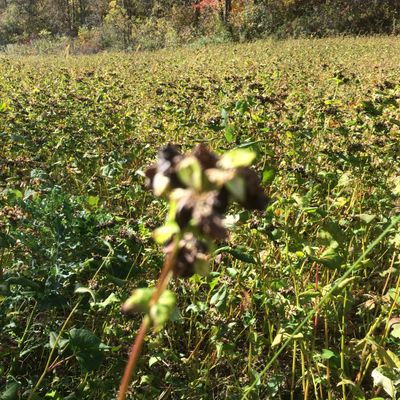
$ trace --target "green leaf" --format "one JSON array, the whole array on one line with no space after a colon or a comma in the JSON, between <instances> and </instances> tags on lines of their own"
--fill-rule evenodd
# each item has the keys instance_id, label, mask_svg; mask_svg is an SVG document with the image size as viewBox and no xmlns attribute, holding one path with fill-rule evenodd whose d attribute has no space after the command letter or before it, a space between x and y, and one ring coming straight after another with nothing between
<instances>
[{"instance_id":1,"label":"green leaf","mask_svg":"<svg viewBox=\"0 0 400 400\"><path fill-rule=\"evenodd\" d=\"M197 158L190 156L192 157L187 157L180 162L177 168L177 174L179 178L186 186L195 190L199 192L202 191L204 182L204 177L201 165Z\"/></svg>"},{"instance_id":2,"label":"green leaf","mask_svg":"<svg viewBox=\"0 0 400 400\"><path fill-rule=\"evenodd\" d=\"M288 340L286 339L290 338L294 340L300 340L304 338L304 335L301 333L296 334L292 336L292 335L287 332L283 329L280 329L274 339L271 345L272 348L277 346L284 340Z\"/></svg>"},{"instance_id":3,"label":"green leaf","mask_svg":"<svg viewBox=\"0 0 400 400\"><path fill-rule=\"evenodd\" d=\"M173 221L169 221L171 222L168 222L164 225L156 229L153 233L153 237L155 241L159 244L162 244L166 242L174 235L180 231L180 229L177 223Z\"/></svg>"},{"instance_id":4,"label":"green leaf","mask_svg":"<svg viewBox=\"0 0 400 400\"><path fill-rule=\"evenodd\" d=\"M99 197L97 196L88 196L86 200L88 205L93 208L96 208L98 205L99 201Z\"/></svg>"},{"instance_id":5,"label":"green leaf","mask_svg":"<svg viewBox=\"0 0 400 400\"><path fill-rule=\"evenodd\" d=\"M217 342L216 345L217 355L217 359L220 359L222 355L223 356L227 356L234 355L235 353L235 345L232 343L225 343Z\"/></svg>"},{"instance_id":6,"label":"green leaf","mask_svg":"<svg viewBox=\"0 0 400 400\"><path fill-rule=\"evenodd\" d=\"M226 270L228 275L232 278L235 278L237 276L238 272L238 270L237 269L228 267Z\"/></svg>"},{"instance_id":7,"label":"green leaf","mask_svg":"<svg viewBox=\"0 0 400 400\"><path fill-rule=\"evenodd\" d=\"M376 217L376 215L374 214L359 214L358 216L361 220L367 224L368 224L373 221Z\"/></svg>"},{"instance_id":8,"label":"green leaf","mask_svg":"<svg viewBox=\"0 0 400 400\"><path fill-rule=\"evenodd\" d=\"M400 195L400 176L399 176L395 178L394 183L394 188L392 189L392 193L396 195Z\"/></svg>"},{"instance_id":9,"label":"green leaf","mask_svg":"<svg viewBox=\"0 0 400 400\"><path fill-rule=\"evenodd\" d=\"M387 293L392 300L396 302L397 305L400 305L400 298L399 289L397 288L390 288Z\"/></svg>"},{"instance_id":10,"label":"green leaf","mask_svg":"<svg viewBox=\"0 0 400 400\"><path fill-rule=\"evenodd\" d=\"M362 108L366 114L372 117L376 117L381 115L383 111L383 107L381 106L377 107L372 101L362 101L361 106L362 104Z\"/></svg>"},{"instance_id":11,"label":"green leaf","mask_svg":"<svg viewBox=\"0 0 400 400\"><path fill-rule=\"evenodd\" d=\"M242 115L248 111L250 106L248 102L245 100L238 100L235 104L235 109L239 111L240 114Z\"/></svg>"},{"instance_id":12,"label":"green leaf","mask_svg":"<svg viewBox=\"0 0 400 400\"><path fill-rule=\"evenodd\" d=\"M336 222L331 221L327 221L323 226L321 230L318 233L318 237L323 240L323 242L328 244L328 245L333 241L337 241L340 245L344 246L344 242L345 244L347 238L345 233L338 223Z\"/></svg>"},{"instance_id":13,"label":"green leaf","mask_svg":"<svg viewBox=\"0 0 400 400\"><path fill-rule=\"evenodd\" d=\"M0 102L0 112L3 112L7 111L8 107L8 105L4 102Z\"/></svg>"},{"instance_id":14,"label":"green leaf","mask_svg":"<svg viewBox=\"0 0 400 400\"><path fill-rule=\"evenodd\" d=\"M149 314L153 322L154 326L156 330L160 330L163 326L177 311L176 306L176 297L175 293L170 290L165 290L161 295L159 299L156 304L151 307Z\"/></svg>"},{"instance_id":15,"label":"green leaf","mask_svg":"<svg viewBox=\"0 0 400 400\"><path fill-rule=\"evenodd\" d=\"M132 313L136 312L147 313L150 308L150 301L154 293L155 288L139 288L134 290L129 298L125 302L122 307L122 311L126 313Z\"/></svg>"},{"instance_id":16,"label":"green leaf","mask_svg":"<svg viewBox=\"0 0 400 400\"><path fill-rule=\"evenodd\" d=\"M321 257L316 258L315 260L320 263L331 269L338 268L341 266L343 261L343 257L339 254L338 249L339 244L335 241L331 241L330 245L323 252L320 256Z\"/></svg>"},{"instance_id":17,"label":"green leaf","mask_svg":"<svg viewBox=\"0 0 400 400\"><path fill-rule=\"evenodd\" d=\"M282 341L283 339L283 332L278 332L278 333L273 340L271 344L271 348L277 347Z\"/></svg>"},{"instance_id":18,"label":"green leaf","mask_svg":"<svg viewBox=\"0 0 400 400\"><path fill-rule=\"evenodd\" d=\"M56 390L52 390L52 391L45 394L45 398L49 398L57 400L63 400L63 399L60 395Z\"/></svg>"},{"instance_id":19,"label":"green leaf","mask_svg":"<svg viewBox=\"0 0 400 400\"><path fill-rule=\"evenodd\" d=\"M92 298L93 302L96 302L95 294L93 290L89 288L85 287L79 287L75 289L75 293L82 294L86 293L90 294L91 298Z\"/></svg>"},{"instance_id":20,"label":"green leaf","mask_svg":"<svg viewBox=\"0 0 400 400\"><path fill-rule=\"evenodd\" d=\"M244 262L252 264L256 264L257 262L255 258L251 254L253 250L244 246L238 246L234 248L230 246L223 246L225 247L218 248L214 253L214 255L217 255L221 253L225 252L229 254L236 259Z\"/></svg>"},{"instance_id":21,"label":"green leaf","mask_svg":"<svg viewBox=\"0 0 400 400\"><path fill-rule=\"evenodd\" d=\"M276 170L273 168L267 168L269 169L265 169L262 174L262 183L265 184L270 184L274 181L276 174Z\"/></svg>"},{"instance_id":22,"label":"green leaf","mask_svg":"<svg viewBox=\"0 0 400 400\"><path fill-rule=\"evenodd\" d=\"M83 372L90 372L96 370L100 365L103 358L103 353L100 348L101 342L99 338L90 331L85 329L78 329L74 328L69 331L69 343L74 352L76 358Z\"/></svg>"},{"instance_id":23,"label":"green leaf","mask_svg":"<svg viewBox=\"0 0 400 400\"><path fill-rule=\"evenodd\" d=\"M351 283L355 281L358 278L354 276L354 277L347 278L339 282L332 294L333 296L340 294L343 289ZM333 288L331 287L337 282L333 282L324 286L321 291L322 294L324 295L329 291Z\"/></svg>"},{"instance_id":24,"label":"green leaf","mask_svg":"<svg viewBox=\"0 0 400 400\"><path fill-rule=\"evenodd\" d=\"M386 349L382 345L378 344L375 340L370 337L367 337L366 339L368 343L372 345L372 349L374 350L376 358L380 360L381 362L385 364L385 366L391 369L400 369L400 359L391 351Z\"/></svg>"},{"instance_id":25,"label":"green leaf","mask_svg":"<svg viewBox=\"0 0 400 400\"><path fill-rule=\"evenodd\" d=\"M396 395L400 388L400 368L394 368L386 366L383 366L376 368L372 371L371 375L374 382L374 386L378 386L382 387L389 396L393 398L397 398Z\"/></svg>"},{"instance_id":26,"label":"green leaf","mask_svg":"<svg viewBox=\"0 0 400 400\"><path fill-rule=\"evenodd\" d=\"M214 291L213 290L217 285L220 279L220 275L216 276L210 281L209 280L209 285L210 291Z\"/></svg>"},{"instance_id":27,"label":"green leaf","mask_svg":"<svg viewBox=\"0 0 400 400\"><path fill-rule=\"evenodd\" d=\"M49 345L52 350L55 346L56 345L57 333L53 331L51 331L49 335Z\"/></svg>"},{"instance_id":28,"label":"green leaf","mask_svg":"<svg viewBox=\"0 0 400 400\"><path fill-rule=\"evenodd\" d=\"M115 293L111 293L105 300L96 304L96 307L100 308L98 309L103 309L112 304L117 303L120 301L120 300L116 294Z\"/></svg>"},{"instance_id":29,"label":"green leaf","mask_svg":"<svg viewBox=\"0 0 400 400\"><path fill-rule=\"evenodd\" d=\"M152 358L151 356L148 363L149 367L151 367L155 364L161 360L161 358L156 356L152 356Z\"/></svg>"},{"instance_id":30,"label":"green leaf","mask_svg":"<svg viewBox=\"0 0 400 400\"><path fill-rule=\"evenodd\" d=\"M1 394L0 400L17 400L18 396L18 392L20 385L20 384L16 382L11 382L13 383L8 384L5 389Z\"/></svg>"},{"instance_id":31,"label":"green leaf","mask_svg":"<svg viewBox=\"0 0 400 400\"><path fill-rule=\"evenodd\" d=\"M101 342L99 338L92 332L86 329L73 328L69 331L70 343L74 348L79 349L95 348L99 348Z\"/></svg>"},{"instance_id":32,"label":"green leaf","mask_svg":"<svg viewBox=\"0 0 400 400\"><path fill-rule=\"evenodd\" d=\"M331 358L335 357L335 353L332 351L328 349L323 349L322 351L321 358L327 360L331 359Z\"/></svg>"},{"instance_id":33,"label":"green leaf","mask_svg":"<svg viewBox=\"0 0 400 400\"><path fill-rule=\"evenodd\" d=\"M268 394L268 399L276 398L276 396L279 392L280 388L284 385L285 381L285 376L283 375L272 375L268 380L268 381L266 385L266 389Z\"/></svg>"},{"instance_id":34,"label":"green leaf","mask_svg":"<svg viewBox=\"0 0 400 400\"><path fill-rule=\"evenodd\" d=\"M226 169L232 168L245 167L250 166L256 158L256 153L250 149L244 148L238 148L227 152L221 156L221 158L218 163L219 166Z\"/></svg>"},{"instance_id":35,"label":"green leaf","mask_svg":"<svg viewBox=\"0 0 400 400\"><path fill-rule=\"evenodd\" d=\"M226 126L224 131L224 135L228 143L230 143L234 142L236 138L235 131L234 127L229 125L227 126Z\"/></svg>"},{"instance_id":36,"label":"green leaf","mask_svg":"<svg viewBox=\"0 0 400 400\"><path fill-rule=\"evenodd\" d=\"M90 351L80 352L75 355L78 362L83 372L91 372L97 370L100 366L103 359L103 353L101 350L97 350L91 349Z\"/></svg>"},{"instance_id":37,"label":"green leaf","mask_svg":"<svg viewBox=\"0 0 400 400\"><path fill-rule=\"evenodd\" d=\"M392 336L396 338L400 338L400 323L396 323L398 324L394 324L392 328L391 333L390 332L391 336Z\"/></svg>"},{"instance_id":38,"label":"green leaf","mask_svg":"<svg viewBox=\"0 0 400 400\"><path fill-rule=\"evenodd\" d=\"M222 108L221 111L221 125L224 127L226 127L228 123L229 117L228 111L226 109Z\"/></svg>"},{"instance_id":39,"label":"green leaf","mask_svg":"<svg viewBox=\"0 0 400 400\"><path fill-rule=\"evenodd\" d=\"M252 256L247 248L243 247L239 246L241 247L234 248L230 248L226 251L236 259L244 262L252 264L256 264L257 262L253 256Z\"/></svg>"},{"instance_id":40,"label":"green leaf","mask_svg":"<svg viewBox=\"0 0 400 400\"><path fill-rule=\"evenodd\" d=\"M228 294L228 289L226 284L223 284L216 293L212 296L210 300L210 304L215 306L219 311L223 311L226 307L227 296Z\"/></svg>"},{"instance_id":41,"label":"green leaf","mask_svg":"<svg viewBox=\"0 0 400 400\"><path fill-rule=\"evenodd\" d=\"M352 276L354 277L351 277L341 280L337 286L337 289L340 290L341 290L347 286L351 283L358 279L358 277L356 276Z\"/></svg>"},{"instance_id":42,"label":"green leaf","mask_svg":"<svg viewBox=\"0 0 400 400\"><path fill-rule=\"evenodd\" d=\"M16 189L9 189L6 191L7 197L8 195L9 200L22 200L23 198L23 194L20 190Z\"/></svg>"},{"instance_id":43,"label":"green leaf","mask_svg":"<svg viewBox=\"0 0 400 400\"><path fill-rule=\"evenodd\" d=\"M234 176L233 179L232 179L227 182L226 182L225 186L229 191L233 198L239 202L245 202L246 198L246 183L244 179L242 177L238 176Z\"/></svg>"}]
</instances>

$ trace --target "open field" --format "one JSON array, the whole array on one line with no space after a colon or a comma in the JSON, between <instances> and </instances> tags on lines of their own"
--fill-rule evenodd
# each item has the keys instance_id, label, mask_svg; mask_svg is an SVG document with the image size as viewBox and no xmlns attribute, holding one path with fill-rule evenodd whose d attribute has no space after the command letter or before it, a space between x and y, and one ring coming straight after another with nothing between
<instances>
[{"instance_id":1,"label":"open field","mask_svg":"<svg viewBox=\"0 0 400 400\"><path fill-rule=\"evenodd\" d=\"M400 273L400 233L398 223L372 250L262 375L258 375L298 324L400 212L400 38L375 38L275 41L130 54L102 54L90 57L15 58L0 56L0 387L8 385L9 399L26 398L35 386L37 399L114 399L130 347L141 318L130 319L120 313L120 306L134 288L155 284L164 256L150 235L165 217L166 205L144 187L143 169L155 159L159 147L167 142L180 143L184 152L203 141L218 153L235 146L250 147L258 153L256 166L271 202L265 211L250 213L231 208L229 222L235 221L229 240L216 246L222 249L211 263L211 276L175 281L171 286L177 293L180 317L161 331L149 334L132 388L130 399L240 399L247 393L249 399L349 399L396 398L374 385L372 375L390 378L400 367Z\"/></svg>"}]
</instances>

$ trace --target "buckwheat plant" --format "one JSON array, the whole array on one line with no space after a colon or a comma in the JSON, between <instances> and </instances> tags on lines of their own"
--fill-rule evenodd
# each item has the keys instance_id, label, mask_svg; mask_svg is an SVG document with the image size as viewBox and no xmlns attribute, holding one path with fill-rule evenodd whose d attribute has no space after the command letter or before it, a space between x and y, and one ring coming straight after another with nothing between
<instances>
[{"instance_id":1,"label":"buckwheat plant","mask_svg":"<svg viewBox=\"0 0 400 400\"><path fill-rule=\"evenodd\" d=\"M228 232L223 223L224 215L230 203L234 201L251 210L264 210L267 204L267 198L260 185L260 181L256 172L249 168L256 156L254 152L248 149L235 149L227 152L219 157L204 145L199 145L190 153L186 155L181 154L176 146L169 144L160 150L157 163L149 167L146 172L147 185L151 188L156 196L161 196L169 200L169 211L164 225L155 230L154 239L160 244L164 245L165 261L156 288L136 289L122 307L122 311L127 314L140 312L145 314L143 320L131 349L129 358L119 390L118 400L124 400L147 332L152 327L157 330L161 329L175 312L176 302L175 294L166 288L171 278L190 278L193 274L208 275L208 259L216 241L227 239Z\"/></svg>"}]
</instances>

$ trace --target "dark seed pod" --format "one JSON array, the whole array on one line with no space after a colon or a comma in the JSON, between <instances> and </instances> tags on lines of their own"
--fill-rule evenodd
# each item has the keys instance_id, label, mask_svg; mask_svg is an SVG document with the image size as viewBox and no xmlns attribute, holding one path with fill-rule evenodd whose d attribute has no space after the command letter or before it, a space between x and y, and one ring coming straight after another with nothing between
<instances>
[{"instance_id":1,"label":"dark seed pod","mask_svg":"<svg viewBox=\"0 0 400 400\"><path fill-rule=\"evenodd\" d=\"M182 231L186 226L187 226L192 217L193 210L194 206L193 202L191 198L184 198L178 203L177 210L175 216L175 220L178 225Z\"/></svg>"},{"instance_id":2,"label":"dark seed pod","mask_svg":"<svg viewBox=\"0 0 400 400\"><path fill-rule=\"evenodd\" d=\"M193 151L193 155L197 158L201 165L204 170L212 168L215 168L217 164L218 158L215 154L209 150L207 146L203 144L199 144Z\"/></svg>"},{"instance_id":3,"label":"dark seed pod","mask_svg":"<svg viewBox=\"0 0 400 400\"><path fill-rule=\"evenodd\" d=\"M159 160L162 161L167 161L171 163L172 164L173 163L175 158L177 157L181 157L181 153L179 151L178 147L172 144L167 144L166 146L162 147L159 151Z\"/></svg>"},{"instance_id":4,"label":"dark seed pod","mask_svg":"<svg viewBox=\"0 0 400 400\"><path fill-rule=\"evenodd\" d=\"M185 186L179 179L176 170L176 166L183 157L180 153L177 147L171 144L168 144L159 150L159 158L157 164L151 166L145 171L147 187L151 188L158 196L167 194L171 189L184 188ZM168 179L168 181L160 179L157 180L158 183L157 188L154 186L155 178L158 174L159 178L163 176Z\"/></svg>"},{"instance_id":5,"label":"dark seed pod","mask_svg":"<svg viewBox=\"0 0 400 400\"><path fill-rule=\"evenodd\" d=\"M152 190L154 177L156 175L157 171L157 166L153 165L151 165L151 166L147 168L145 172L146 180L146 186Z\"/></svg>"},{"instance_id":6,"label":"dark seed pod","mask_svg":"<svg viewBox=\"0 0 400 400\"><path fill-rule=\"evenodd\" d=\"M221 191L212 191L206 193L196 200L193 212L193 219L196 225L203 234L215 239L220 240L227 239L228 233L222 222L222 213L219 212L220 209L223 209L227 201L225 197L228 195Z\"/></svg>"},{"instance_id":7,"label":"dark seed pod","mask_svg":"<svg viewBox=\"0 0 400 400\"><path fill-rule=\"evenodd\" d=\"M196 272L195 269L198 258L203 258L207 250L207 245L203 242L198 240L191 234L186 234L184 238L179 242L179 248L173 268L173 273L175 278L179 277L184 278L189 278Z\"/></svg>"},{"instance_id":8,"label":"dark seed pod","mask_svg":"<svg viewBox=\"0 0 400 400\"><path fill-rule=\"evenodd\" d=\"M170 181L171 189L181 188L186 186L180 181L176 172L176 168L177 164L181 161L183 157L179 151L177 146L170 144L168 144L159 150L159 159L157 167L159 172L166 176Z\"/></svg>"},{"instance_id":9,"label":"dark seed pod","mask_svg":"<svg viewBox=\"0 0 400 400\"><path fill-rule=\"evenodd\" d=\"M228 190L224 187L222 187L216 194L213 200L213 204L212 206L214 211L220 214L224 214L226 212L229 202L229 195Z\"/></svg>"},{"instance_id":10,"label":"dark seed pod","mask_svg":"<svg viewBox=\"0 0 400 400\"><path fill-rule=\"evenodd\" d=\"M263 190L260 184L260 180L257 174L252 169L248 168L239 168L236 173L243 178L245 182L246 186L246 196L245 201L241 204L246 208L252 210L264 210L268 203L268 199Z\"/></svg>"},{"instance_id":11,"label":"dark seed pod","mask_svg":"<svg viewBox=\"0 0 400 400\"><path fill-rule=\"evenodd\" d=\"M165 175L170 178L171 188L173 189L180 188L184 188L186 187L181 181L178 177L177 173L174 171L170 172L167 172Z\"/></svg>"},{"instance_id":12,"label":"dark seed pod","mask_svg":"<svg viewBox=\"0 0 400 400\"><path fill-rule=\"evenodd\" d=\"M194 273L195 258L195 254L184 246L178 253L176 261L173 267L173 273L175 278L179 277L183 278L187 278L191 277Z\"/></svg>"},{"instance_id":13,"label":"dark seed pod","mask_svg":"<svg viewBox=\"0 0 400 400\"><path fill-rule=\"evenodd\" d=\"M228 236L228 230L224 227L221 216L216 214L211 214L209 215L201 215L197 225L200 230L203 234L211 237L217 240L225 240Z\"/></svg>"}]
</instances>

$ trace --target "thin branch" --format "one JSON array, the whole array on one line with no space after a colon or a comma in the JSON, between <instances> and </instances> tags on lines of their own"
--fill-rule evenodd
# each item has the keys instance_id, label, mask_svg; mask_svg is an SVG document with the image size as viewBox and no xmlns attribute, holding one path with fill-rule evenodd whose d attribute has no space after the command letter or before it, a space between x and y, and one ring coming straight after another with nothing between
<instances>
[{"instance_id":1,"label":"thin branch","mask_svg":"<svg viewBox=\"0 0 400 400\"><path fill-rule=\"evenodd\" d=\"M140 355L146 334L151 324L151 320L149 315L146 315L143 320L133 343L131 349L127 365L125 369L124 374L121 380L119 391L117 399L120 400L125 400L129 385L131 381ZM166 258L154 293L150 302L150 309L152 305L156 304L162 293L166 288L172 276L172 269L178 248L179 238L175 238L174 246L172 251Z\"/></svg>"}]
</instances>

